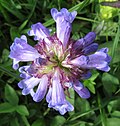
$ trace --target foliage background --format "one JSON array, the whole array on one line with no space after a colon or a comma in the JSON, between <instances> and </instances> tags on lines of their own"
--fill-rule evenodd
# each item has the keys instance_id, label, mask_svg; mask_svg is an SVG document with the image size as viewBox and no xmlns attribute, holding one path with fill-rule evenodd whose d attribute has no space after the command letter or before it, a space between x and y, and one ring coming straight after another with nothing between
<instances>
[{"instance_id":1,"label":"foliage background","mask_svg":"<svg viewBox=\"0 0 120 126\"><path fill-rule=\"evenodd\" d=\"M120 83L119 85L120 77L120 27L120 9L113 8L99 5L102 0L0 0L0 126L119 126L120 124ZM110 66L112 67L109 73L104 73L100 71L93 71L93 76L89 79L84 81L84 85L89 88L91 92L91 96L88 100L82 99L76 94L71 90L71 99L68 98L73 105L74 103L75 109L73 112L67 113L63 116L54 110L48 108L45 99L39 103L35 103L30 96L23 96L20 89L18 88L17 83L21 80L19 77L19 72L12 69L12 60L8 58L9 52L9 48L13 41L15 37L19 37L23 34L27 35L27 32L32 24L39 22L42 22L43 24L54 32L55 30L55 26L54 22L51 17L50 13L50 9L54 7L58 9L65 7L70 11L77 10L78 14L73 24L72 34L72 38L77 39L82 37L90 31L95 31L97 34L96 42L100 44L100 48L105 47L109 47L109 54L111 55L112 59ZM28 37L29 44L34 45L35 43L32 39L32 37ZM112 0L110 1L116 1Z\"/></svg>"}]
</instances>

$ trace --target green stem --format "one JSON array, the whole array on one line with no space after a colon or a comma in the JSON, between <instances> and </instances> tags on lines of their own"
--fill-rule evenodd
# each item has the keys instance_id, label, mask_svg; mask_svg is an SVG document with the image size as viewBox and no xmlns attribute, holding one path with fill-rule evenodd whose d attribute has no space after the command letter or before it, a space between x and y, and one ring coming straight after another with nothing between
<instances>
[{"instance_id":1,"label":"green stem","mask_svg":"<svg viewBox=\"0 0 120 126\"><path fill-rule=\"evenodd\" d=\"M100 22L94 20L82 17L78 17L77 15L76 19L78 19L91 22L98 23Z\"/></svg>"}]
</instances>

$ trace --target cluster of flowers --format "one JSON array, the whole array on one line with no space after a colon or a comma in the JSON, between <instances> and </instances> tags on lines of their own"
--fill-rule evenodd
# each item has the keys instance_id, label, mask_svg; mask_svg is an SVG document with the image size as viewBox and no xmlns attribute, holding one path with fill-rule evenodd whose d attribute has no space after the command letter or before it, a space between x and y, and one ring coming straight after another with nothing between
<instances>
[{"instance_id":1,"label":"cluster of flowers","mask_svg":"<svg viewBox=\"0 0 120 126\"><path fill-rule=\"evenodd\" d=\"M94 42L96 35L94 32L89 32L85 37L78 40L77 41L70 39L70 34L72 29L71 24L77 15L76 11L70 13L67 9L64 8L60 10L60 13L56 8L51 9L51 14L56 23L56 33L50 36L50 31L40 23L33 24L30 31L28 33L29 36L34 36L34 40L38 43L33 47L28 44L26 36L22 34L21 38L15 38L14 42L10 48L10 53L9 57L13 60L13 69L19 69L20 77L24 79L17 84L22 90L22 95L26 95L30 94L32 96L33 100L37 102L41 101L46 94L46 100L48 103L48 107L53 108L58 111L63 115L68 111L72 111L74 108L66 99L65 91L69 95L69 88L73 88L78 94L82 98L89 98L90 94L88 89L79 81L83 79L88 79L91 75L90 69L96 69L108 72L110 68L108 65L110 61L110 58L107 53L109 49L105 48L98 50L98 44ZM19 61L26 62L30 61L29 65L25 66L19 68Z\"/></svg>"}]
</instances>

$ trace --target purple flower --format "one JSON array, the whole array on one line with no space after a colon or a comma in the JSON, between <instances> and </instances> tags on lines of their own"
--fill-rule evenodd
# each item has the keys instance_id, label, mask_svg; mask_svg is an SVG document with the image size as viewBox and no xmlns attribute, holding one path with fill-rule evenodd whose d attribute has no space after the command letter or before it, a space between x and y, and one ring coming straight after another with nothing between
<instances>
[{"instance_id":1,"label":"purple flower","mask_svg":"<svg viewBox=\"0 0 120 126\"><path fill-rule=\"evenodd\" d=\"M72 25L71 24L77 15L76 11L72 12L68 12L68 10L64 8L60 10L60 13L56 8L51 9L51 14L56 23L56 33L50 36L49 30L42 25L41 23L33 24L30 30L27 35L34 36L34 40L38 41L36 45L32 48L27 42L26 35L22 35L21 38L15 38L14 42L10 48L10 53L9 57L13 59L13 69L19 69L20 77L24 79L17 84L22 90L22 95L26 95L30 94L34 101L38 102L42 100L46 96L46 100L48 104L48 107L53 108L58 111L63 115L64 114L69 111L73 111L74 108L66 99L65 91L69 92L69 88L73 88L78 94L82 98L86 99L90 97L90 93L86 87L79 81L83 79L87 79L91 77L90 69L96 69L101 70L106 72L110 70L109 64L111 59L107 54L108 50L107 48L103 48L98 51L98 44L94 42L96 35L94 32L89 32L85 37L78 40L74 41L70 38L70 34L72 29ZM19 62L24 62L33 61L29 65L25 66L19 68Z\"/></svg>"}]
</instances>

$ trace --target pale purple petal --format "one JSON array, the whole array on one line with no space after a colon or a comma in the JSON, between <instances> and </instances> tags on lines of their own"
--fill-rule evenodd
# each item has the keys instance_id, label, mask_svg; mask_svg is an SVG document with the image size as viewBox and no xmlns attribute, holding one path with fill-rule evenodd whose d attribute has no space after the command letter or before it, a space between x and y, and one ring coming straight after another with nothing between
<instances>
[{"instance_id":1,"label":"pale purple petal","mask_svg":"<svg viewBox=\"0 0 120 126\"><path fill-rule=\"evenodd\" d=\"M67 112L75 110L74 109L73 105L71 104L67 101L62 105L58 105L54 107L53 108L58 111L59 111L61 115L63 115Z\"/></svg>"},{"instance_id":2,"label":"pale purple petal","mask_svg":"<svg viewBox=\"0 0 120 126\"><path fill-rule=\"evenodd\" d=\"M51 10L51 14L53 18L56 22L57 35L58 39L62 42L64 49L66 49L68 43L69 37L70 39L70 34L72 29L71 28L71 24L76 16L77 14L77 12L76 11L72 12L73 13L68 12L68 10L64 8L59 11L61 12L59 12L54 8L52 9Z\"/></svg>"},{"instance_id":3,"label":"pale purple petal","mask_svg":"<svg viewBox=\"0 0 120 126\"><path fill-rule=\"evenodd\" d=\"M101 52L108 53L108 48L101 48L99 51Z\"/></svg>"},{"instance_id":4,"label":"pale purple petal","mask_svg":"<svg viewBox=\"0 0 120 126\"><path fill-rule=\"evenodd\" d=\"M87 88L86 88L78 81L76 81L73 85L74 90L76 91L81 98L85 98L85 99L90 97L90 93Z\"/></svg>"},{"instance_id":5,"label":"pale purple petal","mask_svg":"<svg viewBox=\"0 0 120 126\"><path fill-rule=\"evenodd\" d=\"M16 71L19 67L19 60L18 60L14 58L13 61L13 67ZM10 55L9 57L11 58Z\"/></svg>"},{"instance_id":6,"label":"pale purple petal","mask_svg":"<svg viewBox=\"0 0 120 126\"><path fill-rule=\"evenodd\" d=\"M73 111L74 108L73 107L68 101L66 101L64 92L62 86L60 82L59 74L58 71L56 72L55 73L52 79L53 79L52 86L52 88L50 85L48 93L46 97L46 101L49 103L48 106L48 107L53 108L58 111L63 115L64 114L68 111Z\"/></svg>"},{"instance_id":7,"label":"pale purple petal","mask_svg":"<svg viewBox=\"0 0 120 126\"><path fill-rule=\"evenodd\" d=\"M48 92L46 96L46 100L49 104L51 102L52 96L52 87L50 85ZM49 106L49 105L48 104L48 106Z\"/></svg>"},{"instance_id":8,"label":"pale purple petal","mask_svg":"<svg viewBox=\"0 0 120 126\"><path fill-rule=\"evenodd\" d=\"M51 10L51 14L54 20L56 20L56 16L58 12L59 11L55 8L52 8Z\"/></svg>"},{"instance_id":9,"label":"pale purple petal","mask_svg":"<svg viewBox=\"0 0 120 126\"><path fill-rule=\"evenodd\" d=\"M9 57L12 59L13 59L13 68L16 69L20 66L19 65L18 63L21 61L27 62L28 61L33 61L37 58L41 56L36 49L31 46L28 44L27 45L27 40L26 36L22 35L24 36L21 36L21 38L15 38L14 43L11 45L10 50L11 50L10 53Z\"/></svg>"},{"instance_id":10,"label":"pale purple petal","mask_svg":"<svg viewBox=\"0 0 120 126\"><path fill-rule=\"evenodd\" d=\"M63 104L65 99L65 97L63 89L61 84L60 81L58 72L55 72L55 73L52 79L53 79L52 84L52 100L50 104L52 105L50 106L55 106L61 104Z\"/></svg>"},{"instance_id":11,"label":"pale purple petal","mask_svg":"<svg viewBox=\"0 0 120 126\"><path fill-rule=\"evenodd\" d=\"M69 62L74 65L79 67L87 65L88 59L88 57L83 55L81 55L81 56L74 59Z\"/></svg>"},{"instance_id":12,"label":"pale purple petal","mask_svg":"<svg viewBox=\"0 0 120 126\"><path fill-rule=\"evenodd\" d=\"M108 63L106 59L108 55L106 53L102 52L98 51L100 52L96 52L96 53L89 56L89 61L86 67L92 69L90 68L94 68L104 71L109 71L110 67L109 69Z\"/></svg>"},{"instance_id":13,"label":"pale purple petal","mask_svg":"<svg viewBox=\"0 0 120 126\"><path fill-rule=\"evenodd\" d=\"M35 40L43 40L44 38L45 42L50 43L50 40L49 42L48 38L50 35L50 34L49 30L45 27L39 22L40 23L33 24L31 27L32 31L31 29L28 33L29 36L35 36L34 39Z\"/></svg>"},{"instance_id":14,"label":"pale purple petal","mask_svg":"<svg viewBox=\"0 0 120 126\"><path fill-rule=\"evenodd\" d=\"M20 76L21 78L25 78L26 79L32 77L28 74L27 70L28 70L30 66L23 66L19 68L19 72L21 73Z\"/></svg>"},{"instance_id":15,"label":"pale purple petal","mask_svg":"<svg viewBox=\"0 0 120 126\"><path fill-rule=\"evenodd\" d=\"M48 84L48 77L45 75L43 75L43 77L41 79L35 94L33 96L33 100L37 102L41 101L44 97L46 93Z\"/></svg>"},{"instance_id":16,"label":"pale purple petal","mask_svg":"<svg viewBox=\"0 0 120 126\"><path fill-rule=\"evenodd\" d=\"M83 89L83 85L79 80L75 80L73 83L73 88L77 90L79 90Z\"/></svg>"},{"instance_id":17,"label":"pale purple petal","mask_svg":"<svg viewBox=\"0 0 120 126\"><path fill-rule=\"evenodd\" d=\"M106 60L109 64L111 60L111 57L107 54L108 52L108 48L103 48L97 51L100 52L104 52L107 56L106 55Z\"/></svg>"},{"instance_id":18,"label":"pale purple petal","mask_svg":"<svg viewBox=\"0 0 120 126\"><path fill-rule=\"evenodd\" d=\"M107 65L104 67L98 67L96 68L102 71L108 72L110 69L111 68Z\"/></svg>"},{"instance_id":19,"label":"pale purple petal","mask_svg":"<svg viewBox=\"0 0 120 126\"><path fill-rule=\"evenodd\" d=\"M72 23L75 18L77 14L77 12L75 11L71 12L67 12L69 11L65 8L63 8L59 11L64 15L65 20L71 23Z\"/></svg>"},{"instance_id":20,"label":"pale purple petal","mask_svg":"<svg viewBox=\"0 0 120 126\"><path fill-rule=\"evenodd\" d=\"M99 51L94 54L92 54L88 56L81 55L81 56L74 59L69 62L75 66L80 67L78 68L91 69L97 69L105 71L108 71L109 69L108 63L106 59L108 55L106 53Z\"/></svg>"},{"instance_id":21,"label":"pale purple petal","mask_svg":"<svg viewBox=\"0 0 120 126\"><path fill-rule=\"evenodd\" d=\"M80 97L86 99L90 97L90 93L88 89L84 87L85 88L80 89L82 90L75 89L77 88L74 89L78 94Z\"/></svg>"},{"instance_id":22,"label":"pale purple petal","mask_svg":"<svg viewBox=\"0 0 120 126\"><path fill-rule=\"evenodd\" d=\"M40 80L39 78L31 77L32 78L24 79L18 83L18 86L23 89L22 92L23 95L26 95L30 93L31 89L32 89L37 85L39 85L37 84L41 81Z\"/></svg>"}]
</instances>

